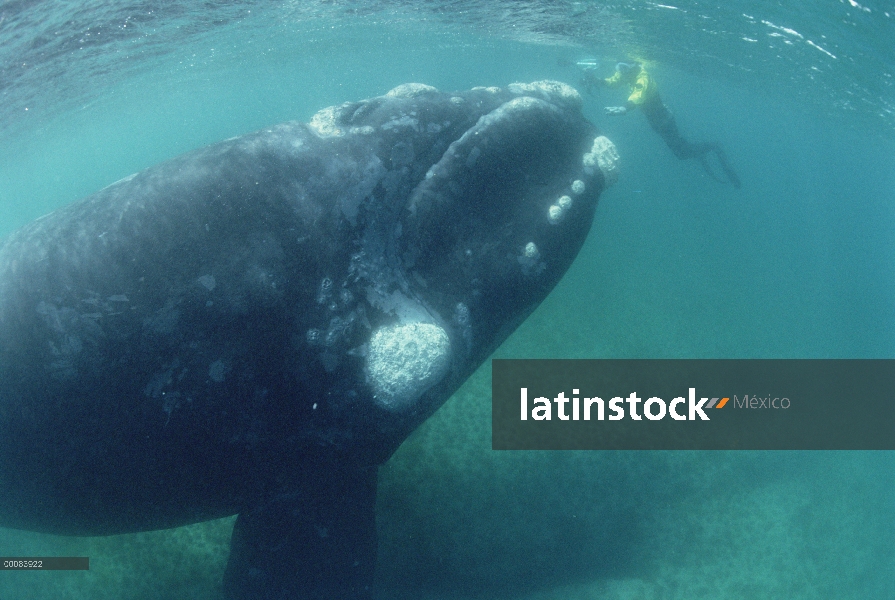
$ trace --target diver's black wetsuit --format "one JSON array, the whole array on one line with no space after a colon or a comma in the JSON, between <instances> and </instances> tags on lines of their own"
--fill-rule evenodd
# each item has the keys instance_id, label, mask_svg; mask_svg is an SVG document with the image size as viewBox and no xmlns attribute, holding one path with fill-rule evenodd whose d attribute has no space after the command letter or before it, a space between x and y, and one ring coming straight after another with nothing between
<instances>
[{"instance_id":1,"label":"diver's black wetsuit","mask_svg":"<svg viewBox=\"0 0 895 600\"><path fill-rule=\"evenodd\" d=\"M741 187L740 179L730 166L723 150L719 144L712 142L704 142L694 143L687 140L681 135L673 115L660 99L658 93L654 93L649 99L640 104L640 108L653 130L659 134L678 159L699 158L706 170L713 178L718 179L711 170L706 160L706 155L710 152L714 151L721 167L729 181L737 188Z\"/></svg>"},{"instance_id":2,"label":"diver's black wetsuit","mask_svg":"<svg viewBox=\"0 0 895 600\"><path fill-rule=\"evenodd\" d=\"M606 109L611 114L624 114L629 109L639 106L646 117L652 129L659 134L678 159L698 158L708 174L716 180L724 182L711 168L707 159L709 153L714 152L728 181L737 188L741 187L740 179L729 164L725 153L719 144L712 142L693 143L687 140L681 135L673 115L663 103L649 74L638 64L619 63L615 75L606 79L600 79L591 71L586 72L582 84L589 90L598 85L613 87L623 84L631 85L631 92L625 109L621 110Z\"/></svg>"}]
</instances>

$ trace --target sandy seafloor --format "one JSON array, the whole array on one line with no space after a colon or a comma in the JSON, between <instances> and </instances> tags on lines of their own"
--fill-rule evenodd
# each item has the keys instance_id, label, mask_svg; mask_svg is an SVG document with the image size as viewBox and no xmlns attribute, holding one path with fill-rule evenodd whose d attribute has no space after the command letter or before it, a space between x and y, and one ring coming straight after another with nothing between
<instances>
[{"instance_id":1,"label":"sandy seafloor","mask_svg":"<svg viewBox=\"0 0 895 600\"><path fill-rule=\"evenodd\" d=\"M849 2L786 8L770 2L658 4L534 3L232 3L180 4L87 2L55 6L17 2L0 3L0 234L142 168L205 144L286 120L306 120L321 107L382 94L401 82L417 81L448 90L551 78L576 84L580 74L568 61L596 57L607 76L618 59L645 59L684 132L693 139L719 139L744 182L739 191L710 179L695 162L678 162L638 114L608 119L601 108L625 100L619 91L584 97L585 113L616 143L622 158L622 178L601 197L593 230L577 261L551 296L497 352L497 357L626 358L893 358L895 351L895 66L892 49L894 8L888 3ZM376 595L384 599L885 599L895 599L895 452L495 452L490 449L490 366L489 362L382 467L378 512L381 541ZM211 599L219 595L232 518L174 530L98 538L69 538L0 529L0 555L90 555L90 572L0 573L0 599Z\"/></svg>"}]
</instances>

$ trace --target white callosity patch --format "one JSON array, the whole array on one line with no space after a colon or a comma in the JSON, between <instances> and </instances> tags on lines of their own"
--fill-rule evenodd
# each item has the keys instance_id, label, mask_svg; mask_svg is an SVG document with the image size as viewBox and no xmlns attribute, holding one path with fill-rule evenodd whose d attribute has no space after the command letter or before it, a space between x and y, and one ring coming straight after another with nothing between
<instances>
[{"instance_id":1,"label":"white callosity patch","mask_svg":"<svg viewBox=\"0 0 895 600\"><path fill-rule=\"evenodd\" d=\"M538 106L539 100L528 96L524 96L509 101L503 105L498 109L508 113L519 109L526 110Z\"/></svg>"},{"instance_id":2,"label":"white callosity patch","mask_svg":"<svg viewBox=\"0 0 895 600\"><path fill-rule=\"evenodd\" d=\"M417 83L405 83L394 88L385 94L386 97L412 98L422 94L438 92L437 88L425 84Z\"/></svg>"},{"instance_id":3,"label":"white callosity patch","mask_svg":"<svg viewBox=\"0 0 895 600\"><path fill-rule=\"evenodd\" d=\"M578 92L570 86L562 82L546 80L529 83L514 83L508 86L508 90L515 94L521 94L541 96L556 101L560 101L574 107L580 108L582 105L582 100Z\"/></svg>"},{"instance_id":4,"label":"white callosity patch","mask_svg":"<svg viewBox=\"0 0 895 600\"><path fill-rule=\"evenodd\" d=\"M540 256L539 251L537 247L532 241L526 244L524 251L524 256L528 258L536 259Z\"/></svg>"},{"instance_id":5,"label":"white callosity patch","mask_svg":"<svg viewBox=\"0 0 895 600\"><path fill-rule=\"evenodd\" d=\"M364 126L354 126L347 129L340 127L337 122L342 110L350 104L344 104L339 106L332 106L321 109L311 117L308 126L315 134L322 138L343 136L347 133L355 135L368 135L374 132L374 128L368 125ZM395 98L412 98L427 93L438 92L436 88L424 84L414 83L400 85L386 93L384 97ZM416 127L417 121L405 115L402 119L393 121L382 126L385 129L404 126Z\"/></svg>"},{"instance_id":6,"label":"white callosity patch","mask_svg":"<svg viewBox=\"0 0 895 600\"><path fill-rule=\"evenodd\" d=\"M556 205L551 205L548 210L548 219L551 224L557 224L562 221L564 211L560 206Z\"/></svg>"},{"instance_id":7,"label":"white callosity patch","mask_svg":"<svg viewBox=\"0 0 895 600\"><path fill-rule=\"evenodd\" d=\"M571 190L573 194L578 195L583 194L586 188L584 182L580 180L574 180L571 185Z\"/></svg>"},{"instance_id":8,"label":"white callosity patch","mask_svg":"<svg viewBox=\"0 0 895 600\"><path fill-rule=\"evenodd\" d=\"M572 198L566 194L557 199L555 204L551 205L548 210L548 219L551 224L557 224L562 221L566 213L571 207L573 203Z\"/></svg>"},{"instance_id":9,"label":"white callosity patch","mask_svg":"<svg viewBox=\"0 0 895 600\"><path fill-rule=\"evenodd\" d=\"M547 219L551 225L555 225L563 220L570 208L572 208L572 196L561 196L556 200L556 204L551 204L549 209L547 209Z\"/></svg>"},{"instance_id":10,"label":"white callosity patch","mask_svg":"<svg viewBox=\"0 0 895 600\"><path fill-rule=\"evenodd\" d=\"M527 276L537 276L544 272L546 265L541 259L540 251L534 242L528 242L524 248L521 255L517 257L517 261L521 267L523 274Z\"/></svg>"},{"instance_id":11,"label":"white callosity patch","mask_svg":"<svg viewBox=\"0 0 895 600\"><path fill-rule=\"evenodd\" d=\"M331 106L320 110L311 117L309 124L309 128L320 137L331 137L344 135L344 131L336 125L336 118L338 114L339 107Z\"/></svg>"},{"instance_id":12,"label":"white callosity patch","mask_svg":"<svg viewBox=\"0 0 895 600\"><path fill-rule=\"evenodd\" d=\"M617 182L619 170L619 155L615 146L609 139L604 136L595 137L591 151L585 154L583 158L583 165L586 172L592 172L593 167L597 167L603 173L606 187L612 185Z\"/></svg>"},{"instance_id":13,"label":"white callosity patch","mask_svg":"<svg viewBox=\"0 0 895 600\"><path fill-rule=\"evenodd\" d=\"M493 94L500 93L501 89L495 86L485 87L482 86L472 87L472 91L486 91Z\"/></svg>"},{"instance_id":14,"label":"white callosity patch","mask_svg":"<svg viewBox=\"0 0 895 600\"><path fill-rule=\"evenodd\" d=\"M367 373L376 403L385 408L395 410L408 407L447 373L450 363L450 341L444 329L432 323L415 322L381 327L371 336L367 358Z\"/></svg>"}]
</instances>

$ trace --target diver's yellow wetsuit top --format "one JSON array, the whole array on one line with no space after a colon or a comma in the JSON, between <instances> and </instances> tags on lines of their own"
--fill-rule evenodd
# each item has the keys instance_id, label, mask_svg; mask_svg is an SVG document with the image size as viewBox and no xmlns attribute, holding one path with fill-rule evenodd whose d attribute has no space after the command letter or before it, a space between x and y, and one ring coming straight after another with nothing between
<instances>
[{"instance_id":1,"label":"diver's yellow wetsuit top","mask_svg":"<svg viewBox=\"0 0 895 600\"><path fill-rule=\"evenodd\" d=\"M629 103L638 106L642 105L658 97L657 91L656 87L648 73L642 67L633 82L626 81L621 72L617 71L610 77L604 80L608 87L616 87L624 83L630 83L632 90L628 100Z\"/></svg>"}]
</instances>

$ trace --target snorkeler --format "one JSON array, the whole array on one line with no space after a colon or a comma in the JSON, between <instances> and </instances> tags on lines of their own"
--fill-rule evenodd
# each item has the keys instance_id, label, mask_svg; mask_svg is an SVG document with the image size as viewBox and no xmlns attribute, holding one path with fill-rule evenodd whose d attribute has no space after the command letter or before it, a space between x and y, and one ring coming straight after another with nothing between
<instances>
[{"instance_id":1,"label":"snorkeler","mask_svg":"<svg viewBox=\"0 0 895 600\"><path fill-rule=\"evenodd\" d=\"M673 115L660 99L655 83L642 65L635 63L625 63L621 62L616 65L615 72L611 77L605 79L598 77L594 68L586 68L580 85L590 93L599 86L614 87L622 85L630 86L631 92L625 105L605 108L606 115L621 116L639 106L653 130L659 134L678 159L698 158L706 171L712 178L724 182L711 170L706 156L713 151L729 182L736 188L741 188L740 179L730 166L723 150L717 143L706 142L694 143L687 140L681 135Z\"/></svg>"}]
</instances>

